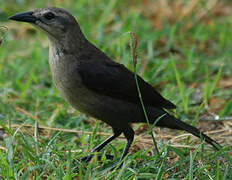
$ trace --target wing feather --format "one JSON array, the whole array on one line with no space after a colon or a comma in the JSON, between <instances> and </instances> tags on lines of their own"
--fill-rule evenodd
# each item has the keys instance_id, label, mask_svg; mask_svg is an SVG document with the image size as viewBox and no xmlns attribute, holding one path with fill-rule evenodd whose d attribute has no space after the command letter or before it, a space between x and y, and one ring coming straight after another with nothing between
<instances>
[{"instance_id":1,"label":"wing feather","mask_svg":"<svg viewBox=\"0 0 232 180\"><path fill-rule=\"evenodd\" d=\"M87 88L100 94L123 100L123 101L127 101L132 103L139 104L140 102L136 85L134 74L123 65L117 63L113 61L106 61L102 60L100 64L93 61L88 61L88 63L81 63L79 70L83 83ZM164 98L150 85L146 82L139 76L137 76L142 98L145 106L151 106L170 109L177 108L174 104Z\"/></svg>"}]
</instances>

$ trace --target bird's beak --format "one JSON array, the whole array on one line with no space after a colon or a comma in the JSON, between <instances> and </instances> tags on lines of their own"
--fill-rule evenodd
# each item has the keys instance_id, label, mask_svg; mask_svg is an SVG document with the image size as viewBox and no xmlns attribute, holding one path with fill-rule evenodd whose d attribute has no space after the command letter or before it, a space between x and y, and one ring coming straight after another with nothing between
<instances>
[{"instance_id":1,"label":"bird's beak","mask_svg":"<svg viewBox=\"0 0 232 180\"><path fill-rule=\"evenodd\" d=\"M31 11L29 12L21 13L14 15L8 18L11 20L19 21L23 22L36 23L34 22L38 19L33 15L33 12Z\"/></svg>"}]
</instances>

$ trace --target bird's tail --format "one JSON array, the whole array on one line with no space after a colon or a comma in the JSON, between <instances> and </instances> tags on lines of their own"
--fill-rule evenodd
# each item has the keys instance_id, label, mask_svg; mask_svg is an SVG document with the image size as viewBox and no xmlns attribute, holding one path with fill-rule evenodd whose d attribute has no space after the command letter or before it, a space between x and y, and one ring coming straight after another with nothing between
<instances>
[{"instance_id":1,"label":"bird's tail","mask_svg":"<svg viewBox=\"0 0 232 180\"><path fill-rule=\"evenodd\" d=\"M197 129L197 128L190 125L170 115L166 114L158 121L156 125L158 126L165 127L173 129L184 130L190 133L199 138L201 138L202 137L206 142L210 144L215 148L218 150L222 149L221 148L221 146L215 141Z\"/></svg>"}]
</instances>

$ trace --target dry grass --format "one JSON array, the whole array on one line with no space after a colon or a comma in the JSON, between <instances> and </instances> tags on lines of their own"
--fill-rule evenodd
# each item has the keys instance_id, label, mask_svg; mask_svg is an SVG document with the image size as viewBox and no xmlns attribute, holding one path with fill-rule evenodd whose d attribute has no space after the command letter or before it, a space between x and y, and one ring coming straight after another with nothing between
<instances>
[{"instance_id":1,"label":"dry grass","mask_svg":"<svg viewBox=\"0 0 232 180\"><path fill-rule=\"evenodd\" d=\"M174 147L182 147L191 149L195 149L199 143L199 138L196 137L188 133L185 133L177 136L176 133L174 133L168 130L158 128L158 129L154 130L154 135L156 140L159 141L170 142L170 145ZM221 127L221 128L216 130L212 130L205 132L204 133L208 135L214 139L220 144L232 144L232 122L228 121L225 121ZM133 146L131 151L143 149L147 149L152 146L153 146L153 142L151 137L148 133L144 135L144 133L147 129L147 125L143 124L136 134L135 137L135 142ZM40 125L39 124L38 129L39 133L44 137L50 137L51 133L51 131L58 131L66 133L73 133L79 135L83 132L71 129L67 129L51 127ZM20 128L20 130L24 132L25 134L32 135L35 130L35 126L28 124L18 125L20 124L13 124L7 127L15 129ZM40 122L40 119L35 115L34 115L27 111L21 108L17 107L16 110L33 119L38 122ZM107 136L107 137L112 135L111 133L97 132L96 134L100 136ZM184 142L190 137L191 137L189 143L190 145L183 145L183 141ZM90 135L94 132L85 131L85 135ZM126 138L122 135L118 137L121 139L125 139ZM8 150L4 147L0 147L2 150L6 151ZM0 132L4 128L0 126ZM2 134L3 136L7 136L7 134Z\"/></svg>"},{"instance_id":2,"label":"dry grass","mask_svg":"<svg viewBox=\"0 0 232 180\"><path fill-rule=\"evenodd\" d=\"M144 16L148 18L151 22L155 28L161 29L163 24L164 19L170 23L173 24L185 20L189 22L185 24L184 29L186 30L190 28L195 25L194 24L195 22L199 22L209 24L213 23L212 17L222 17L229 16L232 14L232 10L231 6L228 6L228 3L219 1L220 0L191 0L187 1L179 0L172 1L168 0L158 0L154 1L150 0L143 0L144 4L143 11ZM194 21L191 22L191 20L194 15Z\"/></svg>"}]
</instances>

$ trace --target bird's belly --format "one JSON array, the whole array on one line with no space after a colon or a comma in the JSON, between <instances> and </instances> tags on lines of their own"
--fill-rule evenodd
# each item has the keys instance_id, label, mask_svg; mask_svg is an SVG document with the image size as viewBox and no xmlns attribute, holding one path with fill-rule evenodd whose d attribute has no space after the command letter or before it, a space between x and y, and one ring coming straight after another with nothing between
<instances>
[{"instance_id":1,"label":"bird's belly","mask_svg":"<svg viewBox=\"0 0 232 180\"><path fill-rule=\"evenodd\" d=\"M134 104L125 102L105 96L100 95L93 92L88 89L84 86L80 84L78 86L77 84L73 85L70 82L68 83L55 82L56 86L64 99L76 109L79 111L103 121L107 123L107 124L114 125L114 126L124 124L128 124L128 122L132 122L136 118L137 121L142 121L143 117L141 113L140 108L139 106Z\"/></svg>"},{"instance_id":2,"label":"bird's belly","mask_svg":"<svg viewBox=\"0 0 232 180\"><path fill-rule=\"evenodd\" d=\"M131 122L143 122L144 120L144 116L141 107L138 105L126 102L108 97L97 94L94 93L88 90L84 90L78 89L81 91L78 91L74 92L75 96L66 98L69 103L75 108L79 111L103 121L108 124L112 126L122 126L122 124L127 124Z\"/></svg>"},{"instance_id":3,"label":"bird's belly","mask_svg":"<svg viewBox=\"0 0 232 180\"><path fill-rule=\"evenodd\" d=\"M86 88L81 82L77 81L70 80L66 81L64 79L60 81L55 83L58 89L67 102L73 106L77 110L93 117L103 121L108 124L114 127L121 127L126 124L137 122L146 122L144 115L144 113L142 109L141 104L136 104L102 95L94 92ZM163 111L152 107L146 107L148 117L150 122L154 122L153 121L164 113Z\"/></svg>"},{"instance_id":4,"label":"bird's belly","mask_svg":"<svg viewBox=\"0 0 232 180\"><path fill-rule=\"evenodd\" d=\"M59 76L54 76L53 79L55 85L61 94L63 98L75 108L82 112L86 110L89 103L90 106L91 104L88 99L89 96L87 91L80 81L68 78L67 77L69 76L63 76L57 77Z\"/></svg>"}]
</instances>

